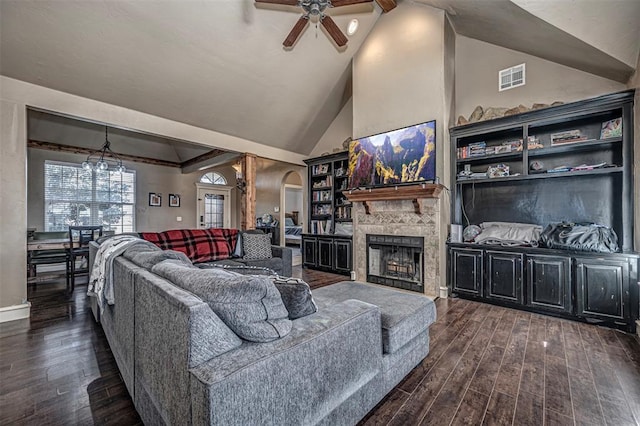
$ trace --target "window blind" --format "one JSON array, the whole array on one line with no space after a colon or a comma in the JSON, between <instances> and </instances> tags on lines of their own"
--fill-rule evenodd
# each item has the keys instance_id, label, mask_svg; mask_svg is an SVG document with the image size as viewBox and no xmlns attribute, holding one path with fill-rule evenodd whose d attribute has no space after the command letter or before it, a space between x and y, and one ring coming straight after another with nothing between
<instances>
[{"instance_id":1,"label":"window blind","mask_svg":"<svg viewBox=\"0 0 640 426\"><path fill-rule=\"evenodd\" d=\"M85 171L80 165L50 161L45 161L44 186L45 231L66 231L70 225L102 225L104 230L110 230L116 233L131 232L135 231L135 171L128 170L122 173L111 171Z\"/></svg>"}]
</instances>

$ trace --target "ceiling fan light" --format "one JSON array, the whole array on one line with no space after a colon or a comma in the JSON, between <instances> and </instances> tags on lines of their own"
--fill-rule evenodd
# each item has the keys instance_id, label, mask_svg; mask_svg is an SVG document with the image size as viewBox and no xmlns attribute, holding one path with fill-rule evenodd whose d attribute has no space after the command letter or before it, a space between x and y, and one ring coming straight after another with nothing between
<instances>
[{"instance_id":1,"label":"ceiling fan light","mask_svg":"<svg viewBox=\"0 0 640 426\"><path fill-rule=\"evenodd\" d=\"M349 23L347 29L347 34L350 36L354 35L357 31L359 24L359 23L358 19L353 18Z\"/></svg>"}]
</instances>

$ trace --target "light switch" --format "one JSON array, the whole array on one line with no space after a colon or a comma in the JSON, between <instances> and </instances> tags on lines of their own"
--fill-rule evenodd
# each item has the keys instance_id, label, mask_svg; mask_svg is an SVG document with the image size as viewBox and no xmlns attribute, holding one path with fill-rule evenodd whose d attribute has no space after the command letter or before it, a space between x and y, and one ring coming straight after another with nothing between
<instances>
[{"instance_id":1,"label":"light switch","mask_svg":"<svg viewBox=\"0 0 640 426\"><path fill-rule=\"evenodd\" d=\"M274 212L278 213L280 211L279 206L275 206L274 208Z\"/></svg>"},{"instance_id":2,"label":"light switch","mask_svg":"<svg viewBox=\"0 0 640 426\"><path fill-rule=\"evenodd\" d=\"M182 221L182 217L181 216L177 216L179 217L176 217L176 221L181 222Z\"/></svg>"}]
</instances>

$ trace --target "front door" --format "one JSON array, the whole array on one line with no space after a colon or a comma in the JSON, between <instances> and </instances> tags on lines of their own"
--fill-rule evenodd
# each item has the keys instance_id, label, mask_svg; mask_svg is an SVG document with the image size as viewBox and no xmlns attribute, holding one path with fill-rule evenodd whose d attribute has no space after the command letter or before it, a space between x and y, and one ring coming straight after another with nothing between
<instances>
[{"instance_id":1,"label":"front door","mask_svg":"<svg viewBox=\"0 0 640 426\"><path fill-rule=\"evenodd\" d=\"M225 187L218 185L208 185L198 184L197 197L197 225L199 229L214 228L231 228L231 222L230 217L231 211L230 206L231 202L230 197L231 191L229 187Z\"/></svg>"}]
</instances>

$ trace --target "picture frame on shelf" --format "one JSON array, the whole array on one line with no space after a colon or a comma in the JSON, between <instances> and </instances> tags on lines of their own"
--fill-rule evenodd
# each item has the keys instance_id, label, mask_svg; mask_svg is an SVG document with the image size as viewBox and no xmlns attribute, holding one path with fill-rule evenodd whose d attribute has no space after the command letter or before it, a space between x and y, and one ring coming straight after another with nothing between
<instances>
[{"instance_id":1,"label":"picture frame on shelf","mask_svg":"<svg viewBox=\"0 0 640 426\"><path fill-rule=\"evenodd\" d=\"M169 194L169 207L180 207L180 195L178 194Z\"/></svg>"},{"instance_id":2,"label":"picture frame on shelf","mask_svg":"<svg viewBox=\"0 0 640 426\"><path fill-rule=\"evenodd\" d=\"M588 138L582 134L580 130L577 129L573 130L569 130L551 134L550 136L551 146L556 146L569 144L581 142L587 140Z\"/></svg>"},{"instance_id":3,"label":"picture frame on shelf","mask_svg":"<svg viewBox=\"0 0 640 426\"><path fill-rule=\"evenodd\" d=\"M607 121L602 123L602 127L600 137L600 139L604 139L618 137L622 137L622 117L618 117L618 118Z\"/></svg>"},{"instance_id":4,"label":"picture frame on shelf","mask_svg":"<svg viewBox=\"0 0 640 426\"><path fill-rule=\"evenodd\" d=\"M149 195L149 206L154 207L161 207L162 203L162 198L161 194L157 193L150 192Z\"/></svg>"}]
</instances>

